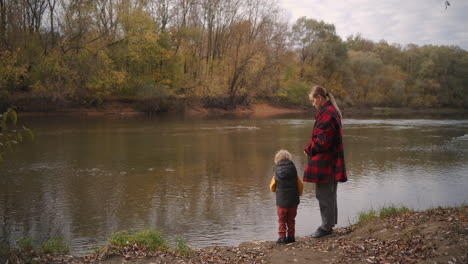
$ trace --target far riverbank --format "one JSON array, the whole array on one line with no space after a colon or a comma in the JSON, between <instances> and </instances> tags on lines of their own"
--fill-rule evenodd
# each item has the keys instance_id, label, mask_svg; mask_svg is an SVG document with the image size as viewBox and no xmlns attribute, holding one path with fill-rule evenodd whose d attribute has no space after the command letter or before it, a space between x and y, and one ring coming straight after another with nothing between
<instances>
[{"instance_id":1,"label":"far riverbank","mask_svg":"<svg viewBox=\"0 0 468 264\"><path fill-rule=\"evenodd\" d=\"M20 116L64 115L105 116L132 116L147 115L170 116L180 116L200 118L211 117L239 117L266 118L278 116L306 115L314 114L316 110L311 106L301 106L281 103L267 100L254 102L234 107L225 107L221 105L210 105L198 101L182 100L175 102L169 102L156 99L143 99L141 100L132 98L108 97L98 104L94 105L74 105L59 103L55 104L51 103L46 103L39 101L35 105L33 101L28 105L21 101L19 105L15 106ZM448 117L463 118L468 116L468 109L458 108L419 108L397 107L372 107L340 106L342 112L345 117L385 117L389 118L394 117L402 117L409 118L413 117L424 118L441 118Z\"/></svg>"}]
</instances>

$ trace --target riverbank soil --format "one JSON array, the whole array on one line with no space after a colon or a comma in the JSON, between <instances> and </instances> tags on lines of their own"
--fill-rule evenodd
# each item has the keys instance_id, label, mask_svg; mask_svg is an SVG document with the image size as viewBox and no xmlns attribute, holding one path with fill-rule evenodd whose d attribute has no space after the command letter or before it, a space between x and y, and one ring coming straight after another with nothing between
<instances>
[{"instance_id":1,"label":"riverbank soil","mask_svg":"<svg viewBox=\"0 0 468 264\"><path fill-rule=\"evenodd\" d=\"M373 263L427 264L442 263L468 263L468 206L453 208L440 208L419 212L410 212L400 215L374 220L368 223L360 225L356 224L345 228L337 228L334 234L320 239L314 239L309 236L296 238L297 242L286 245L278 245L273 241L267 241L245 242L236 247L212 247L194 250L185 256L171 252L148 252L130 245L123 249L116 250L107 246L98 254L82 257L60 256L40 256L33 259L33 263L105 263L109 264L126 263L144 263L148 264L165 263L171 264L180 263L268 263L272 264L295 263L321 264L326 263L366 264Z\"/></svg>"},{"instance_id":2,"label":"riverbank soil","mask_svg":"<svg viewBox=\"0 0 468 264\"><path fill-rule=\"evenodd\" d=\"M278 245L274 242L251 242L243 243L236 247L215 247L196 250L192 258L159 259L155 258L131 260L126 262L135 263L269 263L273 264L294 263L320 264L327 263L367 264L372 263L403 263L407 264L416 263L426 264L443 263L468 263L468 206L458 208L436 209L390 217L373 221L364 225L355 225L345 228L338 228L334 235L318 239L311 238L310 236L298 238L296 243L285 245ZM109 258L102 263L122 263L126 258Z\"/></svg>"},{"instance_id":3,"label":"riverbank soil","mask_svg":"<svg viewBox=\"0 0 468 264\"><path fill-rule=\"evenodd\" d=\"M199 118L210 117L236 116L245 117L266 118L280 115L293 114L298 114L310 112L311 108L296 106L281 106L268 103L257 103L246 106L237 106L236 108L227 110L220 108L208 108L196 103L182 105L175 109L170 108L160 112L156 112L148 111L149 107L142 110L143 107L136 107L136 103L132 102L122 102L113 100L109 100L96 107L81 107L57 109L50 111L39 112L35 111L25 112L17 112L21 116L53 115L92 116L135 116L148 114L165 115L173 116L174 115Z\"/></svg>"},{"instance_id":4,"label":"riverbank soil","mask_svg":"<svg viewBox=\"0 0 468 264\"><path fill-rule=\"evenodd\" d=\"M258 103L248 106L239 106L236 108L231 110L227 110L216 108L207 108L199 106L186 106L184 113L185 116L194 117L219 116L245 116L259 118L266 118L280 115L293 114L298 114L307 113L310 109L303 107L288 107L276 106L271 104L265 103Z\"/></svg>"}]
</instances>

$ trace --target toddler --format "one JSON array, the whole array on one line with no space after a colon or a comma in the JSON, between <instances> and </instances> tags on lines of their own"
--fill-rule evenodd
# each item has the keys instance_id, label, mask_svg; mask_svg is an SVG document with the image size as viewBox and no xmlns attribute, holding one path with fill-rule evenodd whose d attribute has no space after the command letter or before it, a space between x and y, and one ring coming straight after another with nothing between
<instances>
[{"instance_id":1,"label":"toddler","mask_svg":"<svg viewBox=\"0 0 468 264\"><path fill-rule=\"evenodd\" d=\"M275 165L275 176L271 179L270 189L272 192L276 192L276 200L279 229L278 233L279 237L277 241L278 244L295 243L295 218L297 214L297 208L300 201L299 196L302 195L303 189L303 184L301 180L298 176L296 168L294 164L291 160L291 154L286 150L282 149L277 152L274 159Z\"/></svg>"}]
</instances>

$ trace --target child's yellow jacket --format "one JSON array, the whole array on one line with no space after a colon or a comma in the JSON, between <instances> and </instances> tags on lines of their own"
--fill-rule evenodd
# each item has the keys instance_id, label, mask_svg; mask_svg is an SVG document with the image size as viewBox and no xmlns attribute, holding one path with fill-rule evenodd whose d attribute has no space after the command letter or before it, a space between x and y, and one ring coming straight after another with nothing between
<instances>
[{"instance_id":1,"label":"child's yellow jacket","mask_svg":"<svg viewBox=\"0 0 468 264\"><path fill-rule=\"evenodd\" d=\"M299 195L302 196L303 192L303 183L301 179L297 175L297 182ZM270 190L271 192L275 192L276 190L276 181L274 176L273 175L270 185Z\"/></svg>"}]
</instances>

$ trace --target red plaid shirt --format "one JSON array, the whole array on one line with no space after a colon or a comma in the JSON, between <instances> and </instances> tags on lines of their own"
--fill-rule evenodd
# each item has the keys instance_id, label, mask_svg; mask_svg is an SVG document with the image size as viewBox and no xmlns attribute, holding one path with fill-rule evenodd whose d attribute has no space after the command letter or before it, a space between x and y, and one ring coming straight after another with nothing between
<instances>
[{"instance_id":1,"label":"red plaid shirt","mask_svg":"<svg viewBox=\"0 0 468 264\"><path fill-rule=\"evenodd\" d=\"M316 120L314 126L313 132L308 144L304 149L308 156L308 162L304 170L303 182L327 183L333 175L338 182L347 182L347 175L345 167L343 142L342 135L341 118L329 100L319 109L315 117Z\"/></svg>"}]
</instances>

